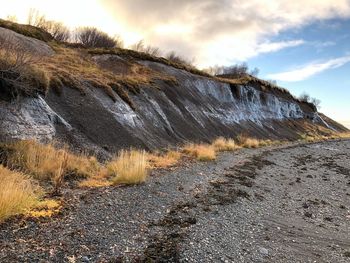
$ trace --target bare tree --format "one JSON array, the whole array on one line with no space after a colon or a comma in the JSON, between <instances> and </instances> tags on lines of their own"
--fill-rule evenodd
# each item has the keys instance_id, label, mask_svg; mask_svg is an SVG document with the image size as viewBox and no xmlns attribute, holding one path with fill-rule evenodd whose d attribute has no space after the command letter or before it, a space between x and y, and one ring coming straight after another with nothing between
<instances>
[{"instance_id":1,"label":"bare tree","mask_svg":"<svg viewBox=\"0 0 350 263\"><path fill-rule=\"evenodd\" d=\"M44 15L40 14L40 12L36 9L31 8L29 11L27 19L27 23L30 25L35 26L40 28L43 27L46 22L46 19Z\"/></svg>"},{"instance_id":2,"label":"bare tree","mask_svg":"<svg viewBox=\"0 0 350 263\"><path fill-rule=\"evenodd\" d=\"M41 92L41 81L36 82L35 80L39 79L39 76L34 74L38 72L30 71L32 65L40 63L41 58L38 54L34 55L17 41L10 37L6 37L0 36L0 81L1 93L7 95L12 99L20 94L27 95L32 95ZM44 87L45 89L48 87Z\"/></svg>"},{"instance_id":3,"label":"bare tree","mask_svg":"<svg viewBox=\"0 0 350 263\"><path fill-rule=\"evenodd\" d=\"M96 28L92 27L83 27L77 29L75 35L77 43L78 42L89 48L110 48L121 47L124 45L123 44L122 40L118 37L110 37L108 34L101 31Z\"/></svg>"},{"instance_id":4,"label":"bare tree","mask_svg":"<svg viewBox=\"0 0 350 263\"><path fill-rule=\"evenodd\" d=\"M46 22L42 28L43 29L51 34L55 40L62 42L65 42L69 40L71 36L70 29L63 24L59 22L51 21L46 21Z\"/></svg>"},{"instance_id":5,"label":"bare tree","mask_svg":"<svg viewBox=\"0 0 350 263\"><path fill-rule=\"evenodd\" d=\"M34 9L30 9L27 20L28 24L42 29L51 34L54 39L61 42L65 42L69 40L71 36L71 33L68 27L67 27L62 23L46 19L45 15L40 14L38 10Z\"/></svg>"}]
</instances>

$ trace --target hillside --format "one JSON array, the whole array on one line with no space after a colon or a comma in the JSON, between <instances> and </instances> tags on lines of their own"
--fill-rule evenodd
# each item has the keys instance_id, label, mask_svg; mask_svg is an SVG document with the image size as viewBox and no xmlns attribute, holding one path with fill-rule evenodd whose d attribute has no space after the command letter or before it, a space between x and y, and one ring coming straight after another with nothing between
<instances>
[{"instance_id":1,"label":"hillside","mask_svg":"<svg viewBox=\"0 0 350 263\"><path fill-rule=\"evenodd\" d=\"M0 27L1 35L35 56L40 56L40 61L33 63L34 72L27 83L26 94L21 93L14 99L8 97L6 83L2 82L0 108L1 117L0 130L0 141L16 139L34 139L45 141L56 139L63 140L80 149L87 149L104 154L126 147L139 147L151 149L192 141L209 141L218 136L233 137L243 133L250 136L273 139L298 139L302 133L315 132L325 134L335 131L344 131L345 128L333 122L329 126L320 116L313 105L297 100L285 90L253 77L241 79L219 78L210 76L192 68L146 54L129 50L117 49L111 50L78 48L52 42L47 38L33 39L39 35L31 26L30 30L16 30L21 33L25 32L26 36Z\"/></svg>"}]
</instances>

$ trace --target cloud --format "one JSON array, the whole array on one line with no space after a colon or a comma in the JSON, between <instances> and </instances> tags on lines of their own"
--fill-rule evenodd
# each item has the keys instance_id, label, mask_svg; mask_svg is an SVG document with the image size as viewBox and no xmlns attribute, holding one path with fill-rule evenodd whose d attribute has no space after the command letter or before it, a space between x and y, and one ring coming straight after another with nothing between
<instances>
[{"instance_id":1,"label":"cloud","mask_svg":"<svg viewBox=\"0 0 350 263\"><path fill-rule=\"evenodd\" d=\"M0 10L0 15L10 14L11 10L21 17L20 10L25 11L31 6L44 12L49 18L63 21L70 26L85 25L94 25L111 34L120 34L128 44L144 39L146 43L159 47L166 52L175 50L182 55L190 58L195 57L198 65L203 67L215 64L229 64L248 59L263 53L272 52L301 45L302 40L280 39L273 41L279 33L291 29L298 29L308 24L315 22L323 26L331 24L330 18L350 18L350 0L243 0L103 0L47 1L39 0L12 0ZM78 8L83 8L84 12L76 12Z\"/></svg>"},{"instance_id":2,"label":"cloud","mask_svg":"<svg viewBox=\"0 0 350 263\"><path fill-rule=\"evenodd\" d=\"M195 57L199 65L203 67L215 64L228 64L247 59L262 53L273 52L286 48L294 47L303 44L302 40L291 40L272 43L267 41L282 31L294 28L299 28L307 24L317 21L322 21L333 18L350 18L350 0L321 0L316 2L312 0L248 0L244 1L238 0L138 0L126 1L102 0L107 9L121 23L131 31L137 31L145 41L166 51L175 49L181 54L190 58Z\"/></svg>"},{"instance_id":3,"label":"cloud","mask_svg":"<svg viewBox=\"0 0 350 263\"><path fill-rule=\"evenodd\" d=\"M322 62L312 62L307 65L298 68L293 70L279 73L271 74L267 76L269 79L273 79L283 81L292 82L301 81L311 77L312 76L320 73L327 70L337 68L342 66L350 62L350 56L345 56L343 57L337 58Z\"/></svg>"}]
</instances>

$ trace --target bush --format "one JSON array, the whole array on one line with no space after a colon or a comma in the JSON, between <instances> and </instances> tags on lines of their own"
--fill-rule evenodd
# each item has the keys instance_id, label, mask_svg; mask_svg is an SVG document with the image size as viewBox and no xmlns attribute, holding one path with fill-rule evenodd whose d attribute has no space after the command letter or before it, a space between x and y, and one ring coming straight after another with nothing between
<instances>
[{"instance_id":1,"label":"bush","mask_svg":"<svg viewBox=\"0 0 350 263\"><path fill-rule=\"evenodd\" d=\"M50 20L47 20L45 16L39 13L39 11L32 8L29 12L27 21L29 25L31 25L39 28L49 33L56 40L61 42L65 42L69 40L71 35L71 33L69 29L62 23Z\"/></svg>"},{"instance_id":2,"label":"bush","mask_svg":"<svg viewBox=\"0 0 350 263\"><path fill-rule=\"evenodd\" d=\"M0 222L9 217L13 215L19 214L24 212L32 207L37 203L42 192L38 186L34 184L32 180L26 176L20 173L11 171L8 169L0 165Z\"/></svg>"},{"instance_id":3,"label":"bush","mask_svg":"<svg viewBox=\"0 0 350 263\"><path fill-rule=\"evenodd\" d=\"M36 67L41 61L41 57L38 55L34 55L17 41L10 37L0 37L0 94L6 97L14 98L20 95L31 96L37 95L38 93L45 94L49 85L49 79L45 72Z\"/></svg>"},{"instance_id":4,"label":"bush","mask_svg":"<svg viewBox=\"0 0 350 263\"><path fill-rule=\"evenodd\" d=\"M321 108L320 103L321 105L321 101L319 99L313 98L308 94L304 92L300 95L299 100L303 102L312 104L314 105L316 109L320 109Z\"/></svg>"},{"instance_id":5,"label":"bush","mask_svg":"<svg viewBox=\"0 0 350 263\"><path fill-rule=\"evenodd\" d=\"M132 150L126 151L122 150L112 161L107 164L107 168L108 176L112 177L113 184L137 184L145 182L148 175L146 155L145 151Z\"/></svg>"},{"instance_id":6,"label":"bush","mask_svg":"<svg viewBox=\"0 0 350 263\"><path fill-rule=\"evenodd\" d=\"M96 28L92 27L83 27L76 30L75 35L76 41L84 45L85 47L90 48L109 48L122 47L123 45L121 40L117 37L110 37L108 34L101 31Z\"/></svg>"},{"instance_id":7,"label":"bush","mask_svg":"<svg viewBox=\"0 0 350 263\"><path fill-rule=\"evenodd\" d=\"M188 66L193 67L193 63L182 57L175 52L173 51L169 53L168 53L166 57L166 59L167 59L172 62L179 64L185 65Z\"/></svg>"}]
</instances>

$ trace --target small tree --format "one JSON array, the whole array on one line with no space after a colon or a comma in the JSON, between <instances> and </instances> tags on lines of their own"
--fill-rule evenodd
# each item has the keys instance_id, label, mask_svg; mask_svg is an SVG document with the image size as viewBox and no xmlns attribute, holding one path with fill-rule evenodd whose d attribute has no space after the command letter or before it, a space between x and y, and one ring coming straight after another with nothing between
<instances>
[{"instance_id":1,"label":"small tree","mask_svg":"<svg viewBox=\"0 0 350 263\"><path fill-rule=\"evenodd\" d=\"M101 31L96 28L92 27L83 27L77 29L75 35L77 42L78 42L89 48L110 48L121 47L123 46L122 41L119 37L110 37L108 34Z\"/></svg>"}]
</instances>

